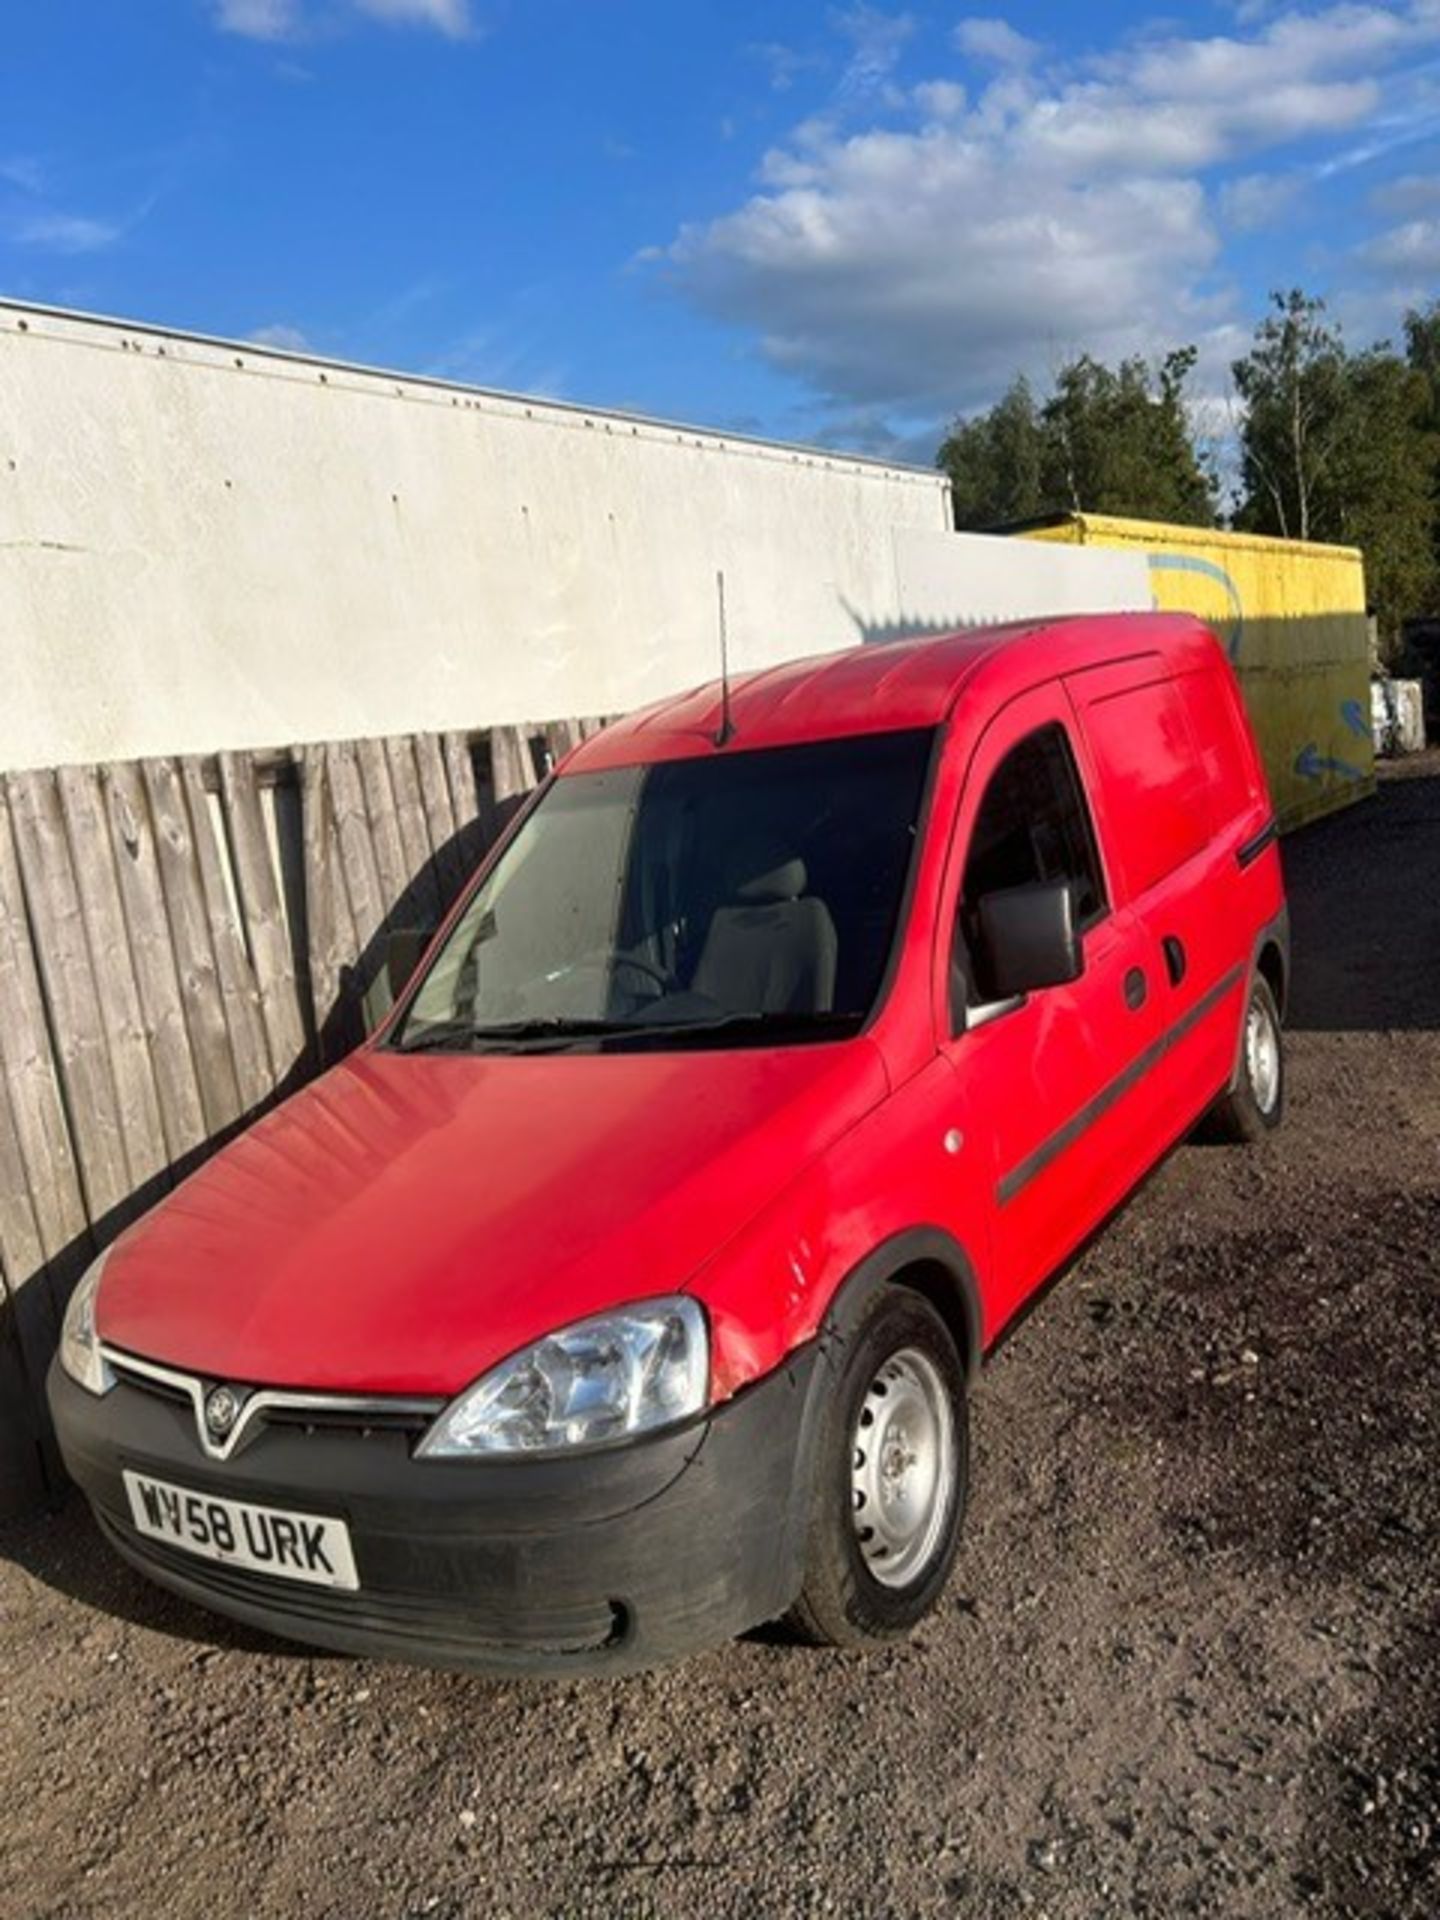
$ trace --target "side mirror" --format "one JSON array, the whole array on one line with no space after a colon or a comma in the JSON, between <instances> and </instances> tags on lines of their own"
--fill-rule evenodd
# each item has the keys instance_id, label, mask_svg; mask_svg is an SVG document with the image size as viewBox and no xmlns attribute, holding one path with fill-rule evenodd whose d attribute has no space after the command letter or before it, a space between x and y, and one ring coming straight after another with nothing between
<instances>
[{"instance_id":1,"label":"side mirror","mask_svg":"<svg viewBox=\"0 0 1440 1920\"><path fill-rule=\"evenodd\" d=\"M433 936L433 929L406 927L392 930L386 938L383 964L364 995L364 1018L366 1033L372 1033L377 1029L408 984Z\"/></svg>"},{"instance_id":2,"label":"side mirror","mask_svg":"<svg viewBox=\"0 0 1440 1920\"><path fill-rule=\"evenodd\" d=\"M977 904L979 941L986 979L984 983L989 999L1008 1000L1038 989L1067 983L1079 977L1083 969L1083 954L1075 920L1074 890L1069 882L1059 881L1030 884L985 894Z\"/></svg>"}]
</instances>

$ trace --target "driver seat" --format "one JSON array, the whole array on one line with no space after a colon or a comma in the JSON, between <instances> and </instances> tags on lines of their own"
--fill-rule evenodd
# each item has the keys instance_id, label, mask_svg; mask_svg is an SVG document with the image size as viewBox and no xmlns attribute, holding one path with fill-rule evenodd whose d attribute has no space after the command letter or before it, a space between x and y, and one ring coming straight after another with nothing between
<instances>
[{"instance_id":1,"label":"driver seat","mask_svg":"<svg viewBox=\"0 0 1440 1920\"><path fill-rule=\"evenodd\" d=\"M825 1013L833 1009L838 952L837 934L829 909L821 899L806 895L807 869L801 857L776 860L773 853L735 863L730 889L732 900L714 911L691 985L693 990L734 1013Z\"/></svg>"}]
</instances>

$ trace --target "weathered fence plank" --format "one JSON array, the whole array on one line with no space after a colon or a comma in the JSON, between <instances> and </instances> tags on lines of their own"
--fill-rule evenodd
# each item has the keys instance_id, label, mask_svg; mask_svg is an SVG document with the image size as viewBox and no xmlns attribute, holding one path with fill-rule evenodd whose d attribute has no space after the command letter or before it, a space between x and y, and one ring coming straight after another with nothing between
<instances>
[{"instance_id":1,"label":"weathered fence plank","mask_svg":"<svg viewBox=\"0 0 1440 1920\"><path fill-rule=\"evenodd\" d=\"M180 763L180 781L187 807L201 895L204 904L241 1107L244 1112L253 1111L269 1098L275 1085L257 983L225 883L200 766L189 757Z\"/></svg>"},{"instance_id":2,"label":"weathered fence plank","mask_svg":"<svg viewBox=\"0 0 1440 1920\"><path fill-rule=\"evenodd\" d=\"M426 734L414 738L414 753L429 838L434 858L442 906L448 906L463 883L464 870L456 840L458 830L442 746L436 735Z\"/></svg>"},{"instance_id":3,"label":"weathered fence plank","mask_svg":"<svg viewBox=\"0 0 1440 1920\"><path fill-rule=\"evenodd\" d=\"M545 725L543 732L552 766L557 766L583 738L580 721L576 720L551 721Z\"/></svg>"},{"instance_id":4,"label":"weathered fence plank","mask_svg":"<svg viewBox=\"0 0 1440 1920\"><path fill-rule=\"evenodd\" d=\"M370 842L373 849L382 902L392 911L410 892L412 870L402 843L388 758L383 740L373 739L357 742L355 752Z\"/></svg>"},{"instance_id":5,"label":"weathered fence plank","mask_svg":"<svg viewBox=\"0 0 1440 1920\"><path fill-rule=\"evenodd\" d=\"M180 773L173 759L144 761L142 770L154 828L158 862L182 994L182 1001L208 1134L218 1133L233 1124L245 1109L237 1075L192 834Z\"/></svg>"},{"instance_id":6,"label":"weathered fence plank","mask_svg":"<svg viewBox=\"0 0 1440 1920\"><path fill-rule=\"evenodd\" d=\"M165 1172L169 1158L156 1083L133 966L97 767L68 767L57 772L60 803L72 853L81 911L90 951L97 1008L116 1093L127 1190L139 1189Z\"/></svg>"},{"instance_id":7,"label":"weathered fence plank","mask_svg":"<svg viewBox=\"0 0 1440 1920\"><path fill-rule=\"evenodd\" d=\"M492 809L482 809L482 792L476 778L474 756L468 735L447 732L440 739L456 827L453 849L457 875L454 891L458 893L478 863L495 832L496 822Z\"/></svg>"},{"instance_id":8,"label":"weathered fence plank","mask_svg":"<svg viewBox=\"0 0 1440 1920\"><path fill-rule=\"evenodd\" d=\"M8 1103L0 1098L0 1515L43 1493L41 1401L45 1371L58 1337L60 1309L45 1269L45 1255L18 1134ZM11 1288L5 1275L13 1274L25 1284ZM7 1496L5 1486L12 1477L19 1490ZM82 1261L72 1255L71 1264L78 1273Z\"/></svg>"},{"instance_id":9,"label":"weathered fence plank","mask_svg":"<svg viewBox=\"0 0 1440 1920\"><path fill-rule=\"evenodd\" d=\"M124 1146L122 1116L106 1044L102 998L94 970L54 773L35 772L9 775L10 807L41 977L57 1043L56 1051L88 1216L95 1222L124 1204L133 1187Z\"/></svg>"},{"instance_id":10,"label":"weathered fence plank","mask_svg":"<svg viewBox=\"0 0 1440 1920\"><path fill-rule=\"evenodd\" d=\"M168 1160L173 1167L204 1143L208 1131L186 1019L171 930L167 914L149 805L138 764L124 763L102 769L111 842L142 1020L148 1039Z\"/></svg>"},{"instance_id":11,"label":"weathered fence plank","mask_svg":"<svg viewBox=\"0 0 1440 1920\"><path fill-rule=\"evenodd\" d=\"M306 746L301 755L303 861L307 912L307 968L311 991L313 1017L324 1057L324 1028L338 991L340 948L330 866L327 859L328 799L323 747Z\"/></svg>"},{"instance_id":12,"label":"weathered fence plank","mask_svg":"<svg viewBox=\"0 0 1440 1920\"><path fill-rule=\"evenodd\" d=\"M416 925L434 926L440 917L441 897L412 738L400 735L384 742L395 817Z\"/></svg>"},{"instance_id":13,"label":"weathered fence plank","mask_svg":"<svg viewBox=\"0 0 1440 1920\"><path fill-rule=\"evenodd\" d=\"M492 789L497 803L503 803L529 792L536 784L528 729L517 726L493 728L490 733L490 758L492 774Z\"/></svg>"},{"instance_id":14,"label":"weathered fence plank","mask_svg":"<svg viewBox=\"0 0 1440 1920\"><path fill-rule=\"evenodd\" d=\"M345 890L350 906L357 949L354 958L359 961L377 936L385 916L387 897L383 888L366 810L355 742L339 742L326 749L329 775Z\"/></svg>"},{"instance_id":15,"label":"weathered fence plank","mask_svg":"<svg viewBox=\"0 0 1440 1920\"><path fill-rule=\"evenodd\" d=\"M61 1270L65 1261L72 1265L89 1250L90 1226L62 1095L55 1044L47 1019L22 888L19 862L6 795L0 788L0 1009L0 1063L3 1067L5 1104L13 1125L41 1251L50 1272L40 1275L21 1224L0 1230L17 1236L6 1240L6 1262L12 1296L36 1286L49 1304L48 1319L54 1325L70 1273Z\"/></svg>"},{"instance_id":16,"label":"weathered fence plank","mask_svg":"<svg viewBox=\"0 0 1440 1920\"><path fill-rule=\"evenodd\" d=\"M245 933L256 980L275 1084L282 1087L306 1064L308 1047L290 934L286 922L279 879L272 860L252 756L227 752L219 756L219 771Z\"/></svg>"}]
</instances>

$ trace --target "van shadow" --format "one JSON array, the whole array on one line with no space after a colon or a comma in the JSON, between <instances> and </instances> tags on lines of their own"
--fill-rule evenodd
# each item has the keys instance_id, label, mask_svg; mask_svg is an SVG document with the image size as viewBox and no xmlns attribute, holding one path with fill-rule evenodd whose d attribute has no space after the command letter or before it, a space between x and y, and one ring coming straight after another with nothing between
<instances>
[{"instance_id":1,"label":"van shadow","mask_svg":"<svg viewBox=\"0 0 1440 1920\"><path fill-rule=\"evenodd\" d=\"M286 1657L293 1660L340 1659L346 1657L275 1638L192 1604L145 1579L104 1542L82 1496L72 1489L60 1509L45 1516L0 1524L0 1562L9 1561L45 1587L114 1620L201 1647Z\"/></svg>"},{"instance_id":2,"label":"van shadow","mask_svg":"<svg viewBox=\"0 0 1440 1920\"><path fill-rule=\"evenodd\" d=\"M1281 850L1292 920L1293 972L1286 1022L1294 1029L1321 1031L1440 1030L1440 759L1383 768L1375 796L1306 827L1282 839Z\"/></svg>"}]
</instances>

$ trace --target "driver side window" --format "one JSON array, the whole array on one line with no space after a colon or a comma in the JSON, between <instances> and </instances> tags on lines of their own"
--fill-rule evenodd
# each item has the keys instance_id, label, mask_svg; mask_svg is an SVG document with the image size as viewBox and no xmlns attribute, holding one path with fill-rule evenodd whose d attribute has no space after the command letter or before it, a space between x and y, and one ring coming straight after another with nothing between
<instances>
[{"instance_id":1,"label":"driver side window","mask_svg":"<svg viewBox=\"0 0 1440 1920\"><path fill-rule=\"evenodd\" d=\"M977 812L962 881L953 938L951 966L952 1027L959 1032L967 1008L995 999L979 934L978 902L987 894L1042 882L1067 881L1074 890L1075 924L1082 932L1101 920L1108 909L1093 827L1069 740L1060 723L1049 723L1017 742L994 771Z\"/></svg>"}]
</instances>

